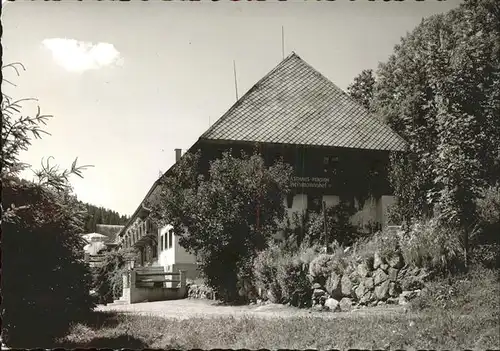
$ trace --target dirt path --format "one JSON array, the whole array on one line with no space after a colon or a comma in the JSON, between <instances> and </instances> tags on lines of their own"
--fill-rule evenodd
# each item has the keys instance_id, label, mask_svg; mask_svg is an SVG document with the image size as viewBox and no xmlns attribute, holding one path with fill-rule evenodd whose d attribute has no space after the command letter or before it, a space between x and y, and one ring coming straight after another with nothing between
<instances>
[{"instance_id":1,"label":"dirt path","mask_svg":"<svg viewBox=\"0 0 500 351\"><path fill-rule=\"evenodd\" d=\"M223 306L213 301L209 300L182 299L176 300L140 303L128 305L106 306L98 306L97 311L113 311L143 315L147 315L168 318L178 318L183 319L196 317L211 318L209 317L230 316L237 317L248 316L270 318L306 316L328 318L339 318L351 316L354 314L362 316L368 315L393 314L400 314L405 313L404 307L399 306L366 308L354 310L350 312L317 312L306 309L300 309L277 304L241 306Z\"/></svg>"}]
</instances>

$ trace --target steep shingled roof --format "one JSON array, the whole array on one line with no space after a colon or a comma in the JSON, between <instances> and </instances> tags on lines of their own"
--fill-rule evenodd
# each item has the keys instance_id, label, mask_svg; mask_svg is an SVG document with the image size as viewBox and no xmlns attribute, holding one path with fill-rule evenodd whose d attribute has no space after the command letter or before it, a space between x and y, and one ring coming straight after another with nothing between
<instances>
[{"instance_id":1,"label":"steep shingled roof","mask_svg":"<svg viewBox=\"0 0 500 351\"><path fill-rule=\"evenodd\" d=\"M199 139L278 143L300 145L308 145L394 151L403 151L406 146L406 142L385 124L372 115L333 83L300 58L297 54L292 53L254 86L210 128Z\"/></svg>"}]
</instances>

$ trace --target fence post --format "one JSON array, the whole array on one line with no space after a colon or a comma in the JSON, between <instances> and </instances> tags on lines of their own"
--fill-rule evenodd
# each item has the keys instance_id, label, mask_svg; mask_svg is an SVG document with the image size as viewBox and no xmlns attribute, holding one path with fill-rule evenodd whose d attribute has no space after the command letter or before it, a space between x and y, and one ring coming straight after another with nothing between
<instances>
[{"instance_id":1,"label":"fence post","mask_svg":"<svg viewBox=\"0 0 500 351\"><path fill-rule=\"evenodd\" d=\"M185 288L186 286L186 271L184 270L179 270L180 276L179 275L180 279L180 288Z\"/></svg>"},{"instance_id":2,"label":"fence post","mask_svg":"<svg viewBox=\"0 0 500 351\"><path fill-rule=\"evenodd\" d=\"M133 269L132 269L128 272L130 272L130 287L131 289L136 287L136 271Z\"/></svg>"},{"instance_id":3,"label":"fence post","mask_svg":"<svg viewBox=\"0 0 500 351\"><path fill-rule=\"evenodd\" d=\"M130 288L130 274L131 276L130 270L128 270L123 273L123 288Z\"/></svg>"}]
</instances>

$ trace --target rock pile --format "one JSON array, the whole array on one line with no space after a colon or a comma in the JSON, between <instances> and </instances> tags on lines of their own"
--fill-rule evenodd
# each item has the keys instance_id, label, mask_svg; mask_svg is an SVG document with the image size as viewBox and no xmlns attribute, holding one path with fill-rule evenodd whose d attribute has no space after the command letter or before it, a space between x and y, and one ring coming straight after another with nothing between
<instances>
[{"instance_id":1,"label":"rock pile","mask_svg":"<svg viewBox=\"0 0 500 351\"><path fill-rule=\"evenodd\" d=\"M212 289L204 285L201 285L193 284L188 287L188 298L205 299L213 299L214 295Z\"/></svg>"},{"instance_id":2,"label":"rock pile","mask_svg":"<svg viewBox=\"0 0 500 351\"><path fill-rule=\"evenodd\" d=\"M375 253L373 259L363 261L352 267L346 268L342 275L333 271L327 278L311 276L313 282L312 289L312 305L314 310L349 311L355 306L374 306L384 304L406 304L413 298L419 295L425 281L430 277L429 273L422 269L407 267L401 255L394 255L386 259Z\"/></svg>"}]
</instances>

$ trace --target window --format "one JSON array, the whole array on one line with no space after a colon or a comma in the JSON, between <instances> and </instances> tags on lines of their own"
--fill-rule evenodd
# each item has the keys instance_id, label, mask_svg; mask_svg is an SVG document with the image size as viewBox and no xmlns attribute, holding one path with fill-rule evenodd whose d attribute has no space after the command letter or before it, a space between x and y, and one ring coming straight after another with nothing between
<instances>
[{"instance_id":1,"label":"window","mask_svg":"<svg viewBox=\"0 0 500 351\"><path fill-rule=\"evenodd\" d=\"M169 230L168 233L168 248L172 248L173 234L172 230Z\"/></svg>"},{"instance_id":2,"label":"window","mask_svg":"<svg viewBox=\"0 0 500 351\"><path fill-rule=\"evenodd\" d=\"M158 248L157 244L153 244L152 247L152 258L156 258L157 256L157 252Z\"/></svg>"},{"instance_id":3,"label":"window","mask_svg":"<svg viewBox=\"0 0 500 351\"><path fill-rule=\"evenodd\" d=\"M287 194L286 200L287 204L287 208L289 209L293 207L293 201L294 195L290 193L291 194Z\"/></svg>"},{"instance_id":4,"label":"window","mask_svg":"<svg viewBox=\"0 0 500 351\"><path fill-rule=\"evenodd\" d=\"M165 249L164 242L164 236L162 233L161 238L160 249L163 250Z\"/></svg>"},{"instance_id":5,"label":"window","mask_svg":"<svg viewBox=\"0 0 500 351\"><path fill-rule=\"evenodd\" d=\"M316 212L320 212L322 207L322 196L320 195L308 195L307 198L307 210L310 211Z\"/></svg>"}]
</instances>

